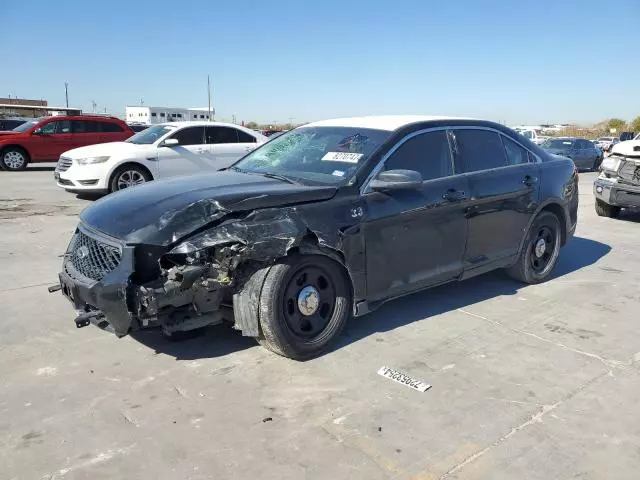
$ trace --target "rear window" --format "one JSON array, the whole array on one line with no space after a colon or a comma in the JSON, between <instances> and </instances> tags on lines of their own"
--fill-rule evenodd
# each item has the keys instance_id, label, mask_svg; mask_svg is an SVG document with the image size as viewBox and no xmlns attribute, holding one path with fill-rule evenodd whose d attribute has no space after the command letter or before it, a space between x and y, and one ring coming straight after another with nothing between
<instances>
[{"instance_id":1,"label":"rear window","mask_svg":"<svg viewBox=\"0 0 640 480\"><path fill-rule=\"evenodd\" d=\"M475 129L455 129L455 135L458 157L461 162L462 166L464 172L472 172L501 167L508 165L506 155L505 149L499 134L491 131Z\"/></svg>"}]
</instances>

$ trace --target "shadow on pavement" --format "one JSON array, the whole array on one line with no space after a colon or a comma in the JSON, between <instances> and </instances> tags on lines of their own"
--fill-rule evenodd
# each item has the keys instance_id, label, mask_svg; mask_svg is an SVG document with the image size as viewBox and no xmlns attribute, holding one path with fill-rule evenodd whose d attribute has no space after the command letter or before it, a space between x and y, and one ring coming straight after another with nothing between
<instances>
[{"instance_id":1,"label":"shadow on pavement","mask_svg":"<svg viewBox=\"0 0 640 480\"><path fill-rule=\"evenodd\" d=\"M389 331L416 321L427 320L429 317L468 306L500 295L512 295L526 286L508 278L502 271L496 271L461 282L454 282L420 292L389 302L373 313L351 320L333 348L335 350L375 333ZM171 341L162 336L160 330L137 332L132 335L136 340L160 353L173 356L178 360L189 360L201 358L214 358L258 345L255 339L241 336L240 332L233 330L227 323L190 332L180 341ZM611 249L608 245L585 238L575 237L562 249L558 264L550 281L576 271L593 264L606 255Z\"/></svg>"},{"instance_id":2,"label":"shadow on pavement","mask_svg":"<svg viewBox=\"0 0 640 480\"><path fill-rule=\"evenodd\" d=\"M50 165L30 165L25 169L20 172L36 172L49 171L53 172L57 166L54 164Z\"/></svg>"},{"instance_id":3,"label":"shadow on pavement","mask_svg":"<svg viewBox=\"0 0 640 480\"><path fill-rule=\"evenodd\" d=\"M495 271L461 282L454 282L420 292L389 302L376 311L368 315L354 319L346 327L342 338L337 343L335 350L375 333L389 331L419 320L426 320L430 317L469 306L497 296L513 295L527 286L509 278L503 271ZM580 237L573 237L561 251L558 263L549 281L576 271L593 264L610 252L611 247L600 242Z\"/></svg>"},{"instance_id":4,"label":"shadow on pavement","mask_svg":"<svg viewBox=\"0 0 640 480\"><path fill-rule=\"evenodd\" d=\"M82 193L76 193L76 198L81 200L94 201L96 201L106 195L102 193L80 192Z\"/></svg>"},{"instance_id":5,"label":"shadow on pavement","mask_svg":"<svg viewBox=\"0 0 640 480\"><path fill-rule=\"evenodd\" d=\"M640 223L640 209L624 209L620 212L619 216L616 220L636 223Z\"/></svg>"},{"instance_id":6,"label":"shadow on pavement","mask_svg":"<svg viewBox=\"0 0 640 480\"><path fill-rule=\"evenodd\" d=\"M203 328L183 333L170 340L163 336L160 329L135 332L131 334L134 339L144 345L154 350L156 354L163 354L175 357L176 360L192 360L204 358L213 358L223 356L238 351L253 347L258 345L255 339L248 337L243 337L240 332L233 329L228 322L217 325Z\"/></svg>"}]
</instances>

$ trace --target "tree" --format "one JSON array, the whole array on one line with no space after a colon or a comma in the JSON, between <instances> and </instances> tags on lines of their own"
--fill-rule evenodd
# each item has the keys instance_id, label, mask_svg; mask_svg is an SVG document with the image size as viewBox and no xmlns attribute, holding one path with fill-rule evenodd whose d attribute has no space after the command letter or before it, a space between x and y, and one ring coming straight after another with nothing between
<instances>
[{"instance_id":1,"label":"tree","mask_svg":"<svg viewBox=\"0 0 640 480\"><path fill-rule=\"evenodd\" d=\"M613 118L608 121L607 126L608 129L615 129L618 134L626 130L627 124L624 120L615 118Z\"/></svg>"},{"instance_id":2,"label":"tree","mask_svg":"<svg viewBox=\"0 0 640 480\"><path fill-rule=\"evenodd\" d=\"M640 116L637 116L632 122L630 126L630 130L636 133L640 133Z\"/></svg>"},{"instance_id":3,"label":"tree","mask_svg":"<svg viewBox=\"0 0 640 480\"><path fill-rule=\"evenodd\" d=\"M252 129L256 129L258 128L258 124L256 122L252 121L251 121L246 124L246 128Z\"/></svg>"}]
</instances>

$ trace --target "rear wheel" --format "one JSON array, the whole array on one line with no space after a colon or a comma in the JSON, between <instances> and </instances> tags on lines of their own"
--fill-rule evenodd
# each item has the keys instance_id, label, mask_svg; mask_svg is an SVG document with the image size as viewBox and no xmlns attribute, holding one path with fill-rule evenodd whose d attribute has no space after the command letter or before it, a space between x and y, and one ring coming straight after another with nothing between
<instances>
[{"instance_id":1,"label":"rear wheel","mask_svg":"<svg viewBox=\"0 0 640 480\"><path fill-rule=\"evenodd\" d=\"M615 218L620 214L621 207L613 206L606 203L596 198L595 209L598 216L611 218Z\"/></svg>"},{"instance_id":2,"label":"rear wheel","mask_svg":"<svg viewBox=\"0 0 640 480\"><path fill-rule=\"evenodd\" d=\"M10 171L17 171L24 170L29 162L29 157L26 151L19 147L7 147L0 155L0 167L5 170Z\"/></svg>"},{"instance_id":3,"label":"rear wheel","mask_svg":"<svg viewBox=\"0 0 640 480\"><path fill-rule=\"evenodd\" d=\"M561 232L560 221L556 215L547 211L543 211L535 219L528 233L522 250L516 263L506 271L514 278L525 283L532 284L541 283L549 277L558 260L561 243Z\"/></svg>"},{"instance_id":4,"label":"rear wheel","mask_svg":"<svg viewBox=\"0 0 640 480\"><path fill-rule=\"evenodd\" d=\"M351 290L347 276L342 267L332 260L321 255L294 255L284 259L272 266L267 274L260 294L259 311L259 319L261 330L260 344L280 355L299 360L315 356L324 351L340 333L351 314L352 304Z\"/></svg>"},{"instance_id":5,"label":"rear wheel","mask_svg":"<svg viewBox=\"0 0 640 480\"><path fill-rule=\"evenodd\" d=\"M117 169L112 175L109 185L109 192L112 192L128 188L151 181L152 177L146 169L136 165L124 165Z\"/></svg>"}]
</instances>

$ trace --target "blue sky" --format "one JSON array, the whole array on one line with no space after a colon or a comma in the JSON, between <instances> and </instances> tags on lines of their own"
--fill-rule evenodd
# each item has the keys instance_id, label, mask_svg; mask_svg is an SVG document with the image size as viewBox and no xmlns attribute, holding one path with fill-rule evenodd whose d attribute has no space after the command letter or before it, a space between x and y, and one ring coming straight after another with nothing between
<instances>
[{"instance_id":1,"label":"blue sky","mask_svg":"<svg viewBox=\"0 0 640 480\"><path fill-rule=\"evenodd\" d=\"M91 111L92 100L112 113L124 112L124 105L144 102L147 106L206 107L206 75L212 74L213 101L219 118L245 120L299 122L348 115L401 113L464 115L514 123L593 122L613 116L629 120L640 114L640 63L637 58L640 0L582 1L397 0L195 1L112 0L101 2L71 0L57 1L0 1L0 95L43 98L56 105L64 105L64 81L69 82L70 104Z\"/></svg>"}]
</instances>

